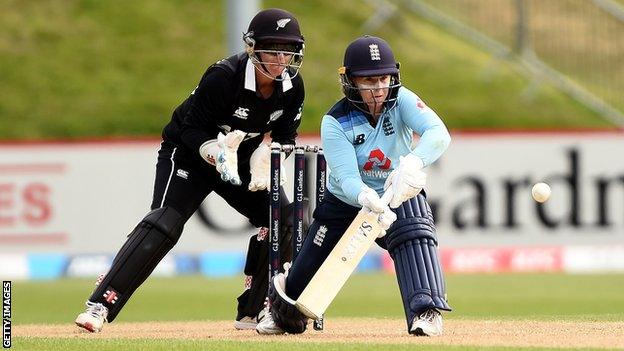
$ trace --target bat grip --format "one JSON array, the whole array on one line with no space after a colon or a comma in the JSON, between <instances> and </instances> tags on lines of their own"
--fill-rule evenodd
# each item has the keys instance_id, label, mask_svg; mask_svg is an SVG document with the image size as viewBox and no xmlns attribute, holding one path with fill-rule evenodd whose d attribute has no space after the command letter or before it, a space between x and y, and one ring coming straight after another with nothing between
<instances>
[{"instance_id":1,"label":"bat grip","mask_svg":"<svg viewBox=\"0 0 624 351\"><path fill-rule=\"evenodd\" d=\"M384 204L388 205L390 202L392 198L394 193L392 187L390 186L382 196L381 199L382 200Z\"/></svg>"}]
</instances>

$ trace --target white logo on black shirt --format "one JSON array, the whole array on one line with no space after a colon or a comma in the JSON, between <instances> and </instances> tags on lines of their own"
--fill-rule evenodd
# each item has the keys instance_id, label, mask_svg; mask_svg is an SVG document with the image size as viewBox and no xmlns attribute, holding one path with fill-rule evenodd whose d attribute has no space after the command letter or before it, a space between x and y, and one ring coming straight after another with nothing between
<instances>
[{"instance_id":1,"label":"white logo on black shirt","mask_svg":"<svg viewBox=\"0 0 624 351\"><path fill-rule=\"evenodd\" d=\"M303 105L302 104L299 108L298 112L294 119L292 120L296 121L300 119L301 118Z\"/></svg>"},{"instance_id":2,"label":"white logo on black shirt","mask_svg":"<svg viewBox=\"0 0 624 351\"><path fill-rule=\"evenodd\" d=\"M188 171L182 169L178 169L176 173L178 177L180 177L184 179L188 179Z\"/></svg>"},{"instance_id":3,"label":"white logo on black shirt","mask_svg":"<svg viewBox=\"0 0 624 351\"><path fill-rule=\"evenodd\" d=\"M249 108L238 107L238 108L233 114L233 116L242 119L247 119L249 110Z\"/></svg>"},{"instance_id":4,"label":"white logo on black shirt","mask_svg":"<svg viewBox=\"0 0 624 351\"><path fill-rule=\"evenodd\" d=\"M269 117L269 121L266 123L268 124L276 120L283 115L283 110L277 110L273 112L272 112Z\"/></svg>"}]
</instances>

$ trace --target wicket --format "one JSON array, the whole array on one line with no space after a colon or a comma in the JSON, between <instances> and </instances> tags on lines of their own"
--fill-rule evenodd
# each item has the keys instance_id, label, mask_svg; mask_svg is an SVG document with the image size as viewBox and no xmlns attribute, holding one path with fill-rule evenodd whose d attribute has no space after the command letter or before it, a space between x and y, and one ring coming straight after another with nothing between
<instances>
[{"instance_id":1,"label":"wicket","mask_svg":"<svg viewBox=\"0 0 624 351\"><path fill-rule=\"evenodd\" d=\"M293 203L294 207L292 249L293 263L301 249L304 238L304 230L303 226L304 212L303 200L305 195L306 171L306 155L316 155L316 170L315 205L317 206L323 201L326 185L326 163L322 148L316 145L286 145L282 146L276 143L271 143L270 202L269 255L269 279L279 273L280 253L279 234L281 223L281 201L280 197L281 177L281 152L289 153L294 151ZM314 330L323 330L323 318L314 321Z\"/></svg>"}]
</instances>

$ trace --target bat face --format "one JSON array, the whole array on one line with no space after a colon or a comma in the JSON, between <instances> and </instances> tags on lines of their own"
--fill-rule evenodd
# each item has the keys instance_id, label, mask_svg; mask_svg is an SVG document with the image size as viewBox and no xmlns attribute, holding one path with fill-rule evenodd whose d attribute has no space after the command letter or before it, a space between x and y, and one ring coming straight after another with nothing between
<instances>
[{"instance_id":1,"label":"bat face","mask_svg":"<svg viewBox=\"0 0 624 351\"><path fill-rule=\"evenodd\" d=\"M379 215L365 211L361 211L353 221L297 300L296 304L299 310L310 318L319 319L338 293L379 234L382 230L377 220Z\"/></svg>"},{"instance_id":2,"label":"bat face","mask_svg":"<svg viewBox=\"0 0 624 351\"><path fill-rule=\"evenodd\" d=\"M374 234L375 238L377 237L378 233L373 233L374 227L369 220L368 216L363 216L359 221L355 221L352 224L344 235L349 235L349 240L344 250L341 254L341 260L344 262L354 258L357 253L361 250L362 245L366 245L367 238ZM357 224L359 222L359 224L355 230L353 234L349 233L349 229L352 229L353 224ZM369 249L367 246L365 250ZM360 216L356 217L357 220Z\"/></svg>"}]
</instances>

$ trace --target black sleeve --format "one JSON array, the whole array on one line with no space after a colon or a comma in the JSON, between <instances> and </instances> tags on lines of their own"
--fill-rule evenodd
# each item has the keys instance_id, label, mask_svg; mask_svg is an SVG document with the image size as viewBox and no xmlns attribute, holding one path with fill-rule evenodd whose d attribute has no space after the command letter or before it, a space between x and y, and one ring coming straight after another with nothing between
<instances>
[{"instance_id":1,"label":"black sleeve","mask_svg":"<svg viewBox=\"0 0 624 351\"><path fill-rule=\"evenodd\" d=\"M305 94L303 80L300 75L293 82L293 96L284 113L284 117L277 120L271 132L272 141L282 144L295 144L295 140L298 135L297 130L301 122L301 119Z\"/></svg>"},{"instance_id":2,"label":"black sleeve","mask_svg":"<svg viewBox=\"0 0 624 351\"><path fill-rule=\"evenodd\" d=\"M226 71L219 68L212 68L207 71L202 78L198 86L193 93L189 101L190 105L185 116L182 124L181 137L182 142L191 150L198 151L200 146L207 141L216 138L220 130L218 126L220 119L227 115L226 111L231 104L233 96L230 80Z\"/></svg>"}]
</instances>

